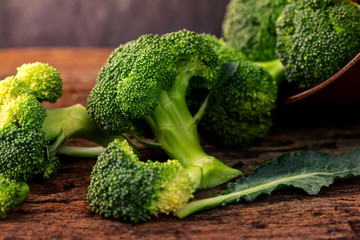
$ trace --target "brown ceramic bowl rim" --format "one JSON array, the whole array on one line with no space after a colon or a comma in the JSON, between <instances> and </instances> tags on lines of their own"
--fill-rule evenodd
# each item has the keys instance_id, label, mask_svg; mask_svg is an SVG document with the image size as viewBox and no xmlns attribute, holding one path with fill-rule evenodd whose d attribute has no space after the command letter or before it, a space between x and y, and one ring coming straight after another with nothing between
<instances>
[{"instance_id":1,"label":"brown ceramic bowl rim","mask_svg":"<svg viewBox=\"0 0 360 240\"><path fill-rule=\"evenodd\" d=\"M312 88L304 91L295 95L288 97L285 98L280 101L280 105L287 105L292 103L297 102L319 91L336 80L355 64L357 62L360 60L360 53L358 53L354 58L341 69L335 74L326 80Z\"/></svg>"}]
</instances>

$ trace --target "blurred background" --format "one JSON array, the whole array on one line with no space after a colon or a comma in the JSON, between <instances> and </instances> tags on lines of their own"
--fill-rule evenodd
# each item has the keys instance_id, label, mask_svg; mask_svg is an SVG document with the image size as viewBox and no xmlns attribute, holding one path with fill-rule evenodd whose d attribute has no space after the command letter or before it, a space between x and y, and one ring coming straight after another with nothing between
<instances>
[{"instance_id":1,"label":"blurred background","mask_svg":"<svg viewBox=\"0 0 360 240\"><path fill-rule=\"evenodd\" d=\"M138 38L142 34L154 33L161 34L185 28L199 33L206 32L221 36L221 25L228 0L110 0L0 0L0 48L38 46L84 46L115 47L122 43Z\"/></svg>"}]
</instances>

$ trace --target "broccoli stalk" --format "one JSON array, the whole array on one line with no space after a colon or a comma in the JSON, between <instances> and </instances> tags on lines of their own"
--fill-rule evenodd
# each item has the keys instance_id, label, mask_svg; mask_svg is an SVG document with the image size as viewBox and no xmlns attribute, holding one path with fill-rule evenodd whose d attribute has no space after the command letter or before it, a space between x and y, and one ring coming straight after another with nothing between
<instances>
[{"instance_id":1,"label":"broccoli stalk","mask_svg":"<svg viewBox=\"0 0 360 240\"><path fill-rule=\"evenodd\" d=\"M90 118L85 107L80 104L77 104L69 107L59 108L50 108L46 109L46 117L42 125L42 129L45 133L45 137L51 141L54 142L49 149L49 156L55 156L57 152L61 149L61 154L66 155L70 155L80 157L86 157L96 155L105 147L116 138L122 138L119 136L112 136L103 131L100 130ZM90 140L100 145L100 147L91 148L73 147L69 147L61 146L64 141L69 138L78 138Z\"/></svg>"},{"instance_id":2,"label":"broccoli stalk","mask_svg":"<svg viewBox=\"0 0 360 240\"><path fill-rule=\"evenodd\" d=\"M198 166L202 168L202 173L206 178L192 179L202 188L209 188L223 183L225 176L235 176L239 174L239 171L227 166L215 158L205 153L199 141L196 123L188 108L185 97L189 81L194 75L192 71L192 66L182 68L170 90L160 92L158 100L159 104L151 115L146 116L145 120L152 130L157 140L160 147L173 159L178 159L185 168L193 166Z\"/></svg>"},{"instance_id":3,"label":"broccoli stalk","mask_svg":"<svg viewBox=\"0 0 360 240\"><path fill-rule=\"evenodd\" d=\"M280 59L275 59L273 60L261 62L257 62L249 61L252 63L263 68L264 69L268 72L269 72L272 77L277 83L278 84L282 82L285 79L284 66L281 62Z\"/></svg>"},{"instance_id":4,"label":"broccoli stalk","mask_svg":"<svg viewBox=\"0 0 360 240\"><path fill-rule=\"evenodd\" d=\"M86 147L70 146L62 145L58 147L56 151L56 155L61 156L59 155L74 157L78 158L91 159L96 159L105 149L105 148L101 146L90 147ZM119 136L115 139L121 139L121 137Z\"/></svg>"}]
</instances>

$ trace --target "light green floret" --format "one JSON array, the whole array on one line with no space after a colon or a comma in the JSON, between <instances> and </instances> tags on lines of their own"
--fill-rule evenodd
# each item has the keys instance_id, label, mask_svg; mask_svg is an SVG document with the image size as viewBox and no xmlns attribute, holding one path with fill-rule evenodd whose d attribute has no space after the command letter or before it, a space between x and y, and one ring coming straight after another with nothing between
<instances>
[{"instance_id":1,"label":"light green floret","mask_svg":"<svg viewBox=\"0 0 360 240\"><path fill-rule=\"evenodd\" d=\"M15 206L23 202L27 196L29 192L29 188L27 184L23 182L17 182L10 180L6 178L0 174L0 220L4 219L7 217L7 213Z\"/></svg>"},{"instance_id":2,"label":"light green floret","mask_svg":"<svg viewBox=\"0 0 360 240\"><path fill-rule=\"evenodd\" d=\"M33 64L26 64L18 68L18 74L7 78L0 82L0 171L5 177L19 181L26 181L36 176L40 176L47 179L55 172L59 164L56 154L65 140L71 137L84 138L95 142L105 147L115 138L104 132L99 130L89 117L85 108L79 104L65 108L47 109L40 103L43 101L54 101L62 95L61 80L59 73L52 67L46 64L35 63ZM61 152L65 154L70 151L73 153L75 149L69 149Z\"/></svg>"},{"instance_id":3,"label":"light green floret","mask_svg":"<svg viewBox=\"0 0 360 240\"><path fill-rule=\"evenodd\" d=\"M200 167L203 174L199 180L202 188L208 188L224 183L242 173L238 170L230 168L217 159L205 153L200 144L197 132L197 122L188 109L185 97L189 83L208 89L216 84L219 72L217 65L218 59L210 44L200 35L186 30L182 30L177 32L169 33L162 36L154 35L145 35L134 41L129 42L120 46L112 52L107 62L99 74L97 83L91 92L87 101L87 108L92 119L104 130L112 134L119 134L125 132L131 133L142 143L146 145L161 148L173 159L177 159L184 167ZM133 133L133 125L138 130L139 122L149 127L158 142L154 143L146 142Z\"/></svg>"},{"instance_id":4,"label":"light green floret","mask_svg":"<svg viewBox=\"0 0 360 240\"><path fill-rule=\"evenodd\" d=\"M22 66L17 68L17 72L16 77L20 79L21 82L25 84L26 89L30 89L30 93L36 97L40 101L47 101L53 103L57 101L62 95L62 80L58 71L53 67L46 63L41 63L37 62L35 63L27 64L23 64Z\"/></svg>"},{"instance_id":5,"label":"light green floret","mask_svg":"<svg viewBox=\"0 0 360 240\"><path fill-rule=\"evenodd\" d=\"M302 1L295 1L286 6L276 25L277 29L277 52L278 56L285 67L284 69L287 81L302 89L310 88L320 83L333 75L343 67L360 52L360 8L358 4L354 2L346 1L329 0L325 1L315 0L304 0Z\"/></svg>"},{"instance_id":6,"label":"light green floret","mask_svg":"<svg viewBox=\"0 0 360 240\"><path fill-rule=\"evenodd\" d=\"M87 199L92 207L92 211L106 217L131 221L135 222L146 221L152 216L157 216L160 214L175 214L177 210L184 206L193 195L191 194L195 191L194 185L187 171L181 165L177 160L170 160L163 163L150 161L144 162L140 161L126 141L116 140L108 146L104 153L100 155L91 175L91 180L88 192Z\"/></svg>"},{"instance_id":7,"label":"light green floret","mask_svg":"<svg viewBox=\"0 0 360 240\"><path fill-rule=\"evenodd\" d=\"M23 94L14 99L7 99L7 104L1 105L0 118L0 173L9 178L19 180L26 180L31 176L39 174L49 168L53 168L53 164L57 166L58 163L46 160L46 147L48 143L43 134L41 129L42 123L46 115L45 109L41 104L33 95Z\"/></svg>"},{"instance_id":8,"label":"light green floret","mask_svg":"<svg viewBox=\"0 0 360 240\"><path fill-rule=\"evenodd\" d=\"M37 99L32 95L26 94L22 94L15 98L9 98L5 100L6 104L1 105L0 112L0 131L6 128L16 128L19 126L30 128L41 128L42 119L44 119L46 115L45 109Z\"/></svg>"}]
</instances>

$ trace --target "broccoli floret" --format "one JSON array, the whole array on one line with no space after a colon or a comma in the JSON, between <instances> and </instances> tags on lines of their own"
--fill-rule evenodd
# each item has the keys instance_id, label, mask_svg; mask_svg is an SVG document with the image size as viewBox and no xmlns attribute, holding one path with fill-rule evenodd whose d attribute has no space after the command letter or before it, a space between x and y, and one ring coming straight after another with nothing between
<instances>
[{"instance_id":1,"label":"broccoli floret","mask_svg":"<svg viewBox=\"0 0 360 240\"><path fill-rule=\"evenodd\" d=\"M208 141L218 145L233 146L245 146L251 143L256 139L265 136L272 124L271 110L275 108L275 102L277 98L277 83L268 72L261 67L246 61L238 50L226 44L225 41L209 34L204 34L204 36L211 44L219 57L219 67L227 62L236 62L238 66L234 74L223 84L219 87L215 88L209 100L207 108L202 119L199 124L199 131L201 136ZM189 104L198 106L204 96L208 94L209 90L192 88L191 92L188 97Z\"/></svg>"},{"instance_id":2,"label":"broccoli floret","mask_svg":"<svg viewBox=\"0 0 360 240\"><path fill-rule=\"evenodd\" d=\"M62 95L62 80L58 71L53 67L48 64L36 62L36 63L27 64L23 64L21 67L17 68L17 73L16 77L20 79L25 88L30 90L29 93L36 97L40 102L47 101L51 103L55 103Z\"/></svg>"},{"instance_id":3,"label":"broccoli floret","mask_svg":"<svg viewBox=\"0 0 360 240\"><path fill-rule=\"evenodd\" d=\"M104 132L99 130L89 117L85 108L79 104L67 108L47 109L40 102L47 101L55 102L57 98L62 95L62 82L59 73L54 68L47 64L39 63L25 64L19 68L16 76L11 76L0 82L0 174L8 178L20 181L27 181L35 176L40 175L47 179L56 169L59 164L58 158L55 155L62 143L69 137L79 137L94 141L99 144L105 146L114 139Z\"/></svg>"},{"instance_id":4,"label":"broccoli floret","mask_svg":"<svg viewBox=\"0 0 360 240\"><path fill-rule=\"evenodd\" d=\"M210 44L200 35L186 30L182 30L177 32L169 33L162 36L154 35L145 35L136 40L123 44L114 50L100 73L95 86L88 97L87 108L90 116L102 129L112 134L119 134L125 132L132 132L132 126L140 120L144 121L151 129L158 143L146 143L163 149L172 159L176 159L186 168L197 166L202 168L201 187L208 188L225 182L239 175L240 171L227 166L215 158L205 153L199 141L196 124L188 108L185 97L187 88L190 80L200 79L194 84L205 88L211 88L216 82L218 74L218 59ZM192 78L196 75L200 78ZM139 141L144 142L138 137Z\"/></svg>"},{"instance_id":5,"label":"broccoli floret","mask_svg":"<svg viewBox=\"0 0 360 240\"><path fill-rule=\"evenodd\" d=\"M225 40L233 44L250 60L255 61L269 61L277 58L276 53L276 37L275 22L288 2L288 0L231 0L227 7L223 23L223 33Z\"/></svg>"},{"instance_id":6,"label":"broccoli floret","mask_svg":"<svg viewBox=\"0 0 360 240\"><path fill-rule=\"evenodd\" d=\"M286 6L276 25L278 38L277 43L277 53L281 61L285 67L284 69L288 82L293 83L301 89L310 88L320 83L330 77L343 67L354 57L360 52L360 8L356 3L345 1L329 0L325 1L315 0L305 0L303 1L296 1Z\"/></svg>"},{"instance_id":7,"label":"broccoli floret","mask_svg":"<svg viewBox=\"0 0 360 240\"><path fill-rule=\"evenodd\" d=\"M97 162L92 171L90 185L88 191L87 199L90 204L92 211L105 217L126 220L136 222L148 220L152 216L157 216L160 214L167 214L174 213L188 202L195 190L189 174L177 160L169 160L166 162L154 162L149 160L146 162L141 162L126 141L114 140L98 158Z\"/></svg>"},{"instance_id":8,"label":"broccoli floret","mask_svg":"<svg viewBox=\"0 0 360 240\"><path fill-rule=\"evenodd\" d=\"M29 192L29 188L28 185L24 182L15 182L14 180L10 180L6 178L2 175L0 173L0 220L5 219L7 216L7 212L9 212L14 206L18 205L24 201L27 196Z\"/></svg>"}]
</instances>

